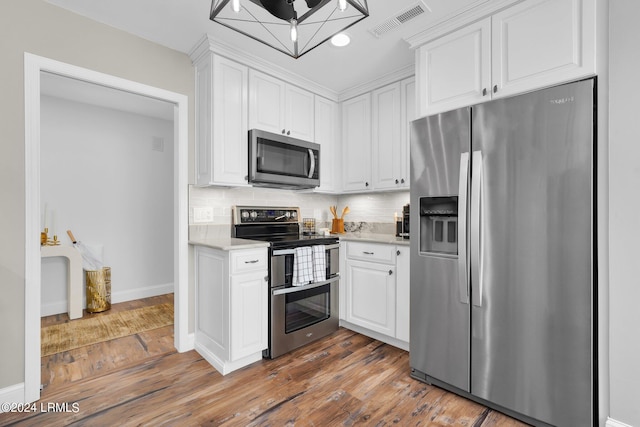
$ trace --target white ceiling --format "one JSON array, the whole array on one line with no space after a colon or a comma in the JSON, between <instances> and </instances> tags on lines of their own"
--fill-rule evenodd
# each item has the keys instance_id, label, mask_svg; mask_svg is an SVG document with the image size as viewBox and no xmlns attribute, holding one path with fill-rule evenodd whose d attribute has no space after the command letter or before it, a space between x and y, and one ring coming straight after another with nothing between
<instances>
[{"instance_id":1,"label":"white ceiling","mask_svg":"<svg viewBox=\"0 0 640 427\"><path fill-rule=\"evenodd\" d=\"M86 104L167 120L174 121L174 104L153 98L117 89L41 71L41 95L53 97Z\"/></svg>"},{"instance_id":2,"label":"white ceiling","mask_svg":"<svg viewBox=\"0 0 640 427\"><path fill-rule=\"evenodd\" d=\"M404 39L434 26L489 0L368 0L370 16L352 27L347 32L353 40L347 48L338 49L326 43L298 59L294 59L265 45L209 20L211 0L47 0L48 2L92 19L182 52L189 53L206 33L225 44L283 67L337 93L413 65L414 56ZM429 11L378 38L370 33L370 29L412 6L420 1Z\"/></svg>"}]
</instances>

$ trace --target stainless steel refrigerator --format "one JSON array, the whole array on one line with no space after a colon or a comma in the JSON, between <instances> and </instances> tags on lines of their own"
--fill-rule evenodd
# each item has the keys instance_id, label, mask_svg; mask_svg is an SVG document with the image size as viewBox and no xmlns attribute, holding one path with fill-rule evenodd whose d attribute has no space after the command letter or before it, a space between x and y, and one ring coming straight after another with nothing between
<instances>
[{"instance_id":1,"label":"stainless steel refrigerator","mask_svg":"<svg viewBox=\"0 0 640 427\"><path fill-rule=\"evenodd\" d=\"M411 241L411 302L410 363L412 376L485 404L535 425L586 426L596 425L596 266L594 121L595 79L589 79L423 118L412 122L410 219Z\"/></svg>"}]
</instances>

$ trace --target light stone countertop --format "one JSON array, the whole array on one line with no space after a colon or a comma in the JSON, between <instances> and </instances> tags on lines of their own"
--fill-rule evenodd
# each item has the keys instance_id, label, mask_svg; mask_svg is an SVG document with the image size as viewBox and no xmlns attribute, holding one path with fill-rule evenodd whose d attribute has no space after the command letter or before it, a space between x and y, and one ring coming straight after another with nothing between
<instances>
[{"instance_id":1,"label":"light stone countertop","mask_svg":"<svg viewBox=\"0 0 640 427\"><path fill-rule=\"evenodd\" d=\"M265 248L269 246L268 242L254 240L225 237L210 237L206 238L189 240L189 244L193 245L202 246L225 251L260 248Z\"/></svg>"},{"instance_id":2,"label":"light stone countertop","mask_svg":"<svg viewBox=\"0 0 640 427\"><path fill-rule=\"evenodd\" d=\"M410 240L401 237L397 237L393 234L382 234L362 232L346 232L348 233L335 235L342 241L357 241L374 243L391 244L405 246L410 246Z\"/></svg>"}]
</instances>

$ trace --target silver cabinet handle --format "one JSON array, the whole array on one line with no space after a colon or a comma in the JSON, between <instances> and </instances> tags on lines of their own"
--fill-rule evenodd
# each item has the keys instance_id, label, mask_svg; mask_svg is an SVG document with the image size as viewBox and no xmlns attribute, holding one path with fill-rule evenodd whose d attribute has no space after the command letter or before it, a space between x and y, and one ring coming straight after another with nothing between
<instances>
[{"instance_id":1,"label":"silver cabinet handle","mask_svg":"<svg viewBox=\"0 0 640 427\"><path fill-rule=\"evenodd\" d=\"M374 252L363 251L363 254L368 255L374 255Z\"/></svg>"},{"instance_id":2,"label":"silver cabinet handle","mask_svg":"<svg viewBox=\"0 0 640 427\"><path fill-rule=\"evenodd\" d=\"M480 307L482 306L483 275L483 265L482 238L482 201L483 197L482 190L483 181L482 158L482 151L474 151L472 159L472 165L473 175L471 185L471 222L470 220L471 230L470 248L471 254L471 282L473 287L472 294L473 305Z\"/></svg>"},{"instance_id":3,"label":"silver cabinet handle","mask_svg":"<svg viewBox=\"0 0 640 427\"><path fill-rule=\"evenodd\" d=\"M248 264L254 264L259 262L259 260L249 260L251 261L246 261L243 263Z\"/></svg>"},{"instance_id":4,"label":"silver cabinet handle","mask_svg":"<svg viewBox=\"0 0 640 427\"><path fill-rule=\"evenodd\" d=\"M461 153L460 160L458 211L459 218L458 223L458 263L459 279L458 283L459 289L459 298L461 303L468 304L469 300L468 256L467 251L467 209L468 183L469 161L469 152Z\"/></svg>"}]
</instances>

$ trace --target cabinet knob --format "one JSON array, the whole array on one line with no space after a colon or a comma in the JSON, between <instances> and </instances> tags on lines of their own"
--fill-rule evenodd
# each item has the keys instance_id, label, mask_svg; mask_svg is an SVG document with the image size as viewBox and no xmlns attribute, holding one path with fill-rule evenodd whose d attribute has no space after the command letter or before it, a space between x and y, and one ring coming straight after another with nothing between
<instances>
[{"instance_id":1,"label":"cabinet knob","mask_svg":"<svg viewBox=\"0 0 640 427\"><path fill-rule=\"evenodd\" d=\"M487 89L485 88L483 88L482 92L482 96L486 96L487 94Z\"/></svg>"},{"instance_id":2,"label":"cabinet knob","mask_svg":"<svg viewBox=\"0 0 640 427\"><path fill-rule=\"evenodd\" d=\"M493 87L493 93L497 93L498 89L498 87L499 86L495 85Z\"/></svg>"},{"instance_id":3,"label":"cabinet knob","mask_svg":"<svg viewBox=\"0 0 640 427\"><path fill-rule=\"evenodd\" d=\"M391 271L390 269L388 272L389 275L392 275L393 273L392 269Z\"/></svg>"},{"instance_id":4,"label":"cabinet knob","mask_svg":"<svg viewBox=\"0 0 640 427\"><path fill-rule=\"evenodd\" d=\"M403 183L405 183L405 179L403 178L401 179L401 183L405 184Z\"/></svg>"},{"instance_id":5,"label":"cabinet knob","mask_svg":"<svg viewBox=\"0 0 640 427\"><path fill-rule=\"evenodd\" d=\"M374 255L374 252L364 251L363 250L363 254L368 255Z\"/></svg>"},{"instance_id":6,"label":"cabinet knob","mask_svg":"<svg viewBox=\"0 0 640 427\"><path fill-rule=\"evenodd\" d=\"M367 182L365 182L365 186L368 187L369 185L369 183Z\"/></svg>"},{"instance_id":7,"label":"cabinet knob","mask_svg":"<svg viewBox=\"0 0 640 427\"><path fill-rule=\"evenodd\" d=\"M396 253L398 255L398 257L401 253L398 249Z\"/></svg>"},{"instance_id":8,"label":"cabinet knob","mask_svg":"<svg viewBox=\"0 0 640 427\"><path fill-rule=\"evenodd\" d=\"M284 129L282 129L282 134L285 134L286 130Z\"/></svg>"},{"instance_id":9,"label":"cabinet knob","mask_svg":"<svg viewBox=\"0 0 640 427\"><path fill-rule=\"evenodd\" d=\"M288 132L285 134L290 135L290 131L286 131Z\"/></svg>"},{"instance_id":10,"label":"cabinet knob","mask_svg":"<svg viewBox=\"0 0 640 427\"><path fill-rule=\"evenodd\" d=\"M399 180L397 178L395 181L395 184L399 184Z\"/></svg>"},{"instance_id":11,"label":"cabinet knob","mask_svg":"<svg viewBox=\"0 0 640 427\"><path fill-rule=\"evenodd\" d=\"M269 278L269 276L264 276L264 281L267 282L268 282Z\"/></svg>"}]
</instances>

